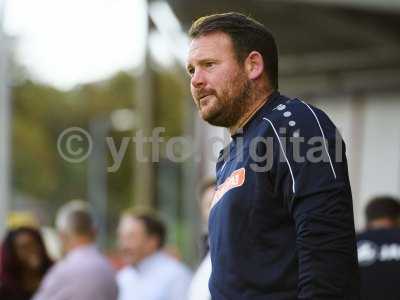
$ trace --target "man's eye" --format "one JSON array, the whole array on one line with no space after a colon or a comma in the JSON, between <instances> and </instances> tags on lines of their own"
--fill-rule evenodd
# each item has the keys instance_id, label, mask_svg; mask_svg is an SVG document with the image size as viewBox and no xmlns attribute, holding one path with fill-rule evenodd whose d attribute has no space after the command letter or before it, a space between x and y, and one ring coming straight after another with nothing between
<instances>
[{"instance_id":1,"label":"man's eye","mask_svg":"<svg viewBox=\"0 0 400 300\"><path fill-rule=\"evenodd\" d=\"M192 68L188 68L187 71L190 76L192 76L194 73L194 69Z\"/></svg>"},{"instance_id":2,"label":"man's eye","mask_svg":"<svg viewBox=\"0 0 400 300\"><path fill-rule=\"evenodd\" d=\"M215 65L215 63L213 62L208 62L204 65L206 65L206 67L211 67Z\"/></svg>"}]
</instances>

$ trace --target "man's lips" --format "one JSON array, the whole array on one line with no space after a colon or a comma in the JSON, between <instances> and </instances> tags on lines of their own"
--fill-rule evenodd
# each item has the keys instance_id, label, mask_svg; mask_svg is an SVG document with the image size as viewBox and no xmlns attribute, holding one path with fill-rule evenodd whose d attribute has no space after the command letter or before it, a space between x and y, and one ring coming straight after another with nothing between
<instances>
[{"instance_id":1,"label":"man's lips","mask_svg":"<svg viewBox=\"0 0 400 300\"><path fill-rule=\"evenodd\" d=\"M199 100L198 99L199 104L205 104L203 103L208 101L208 97L213 95L211 94L206 94L208 95L204 95L198 98Z\"/></svg>"}]
</instances>

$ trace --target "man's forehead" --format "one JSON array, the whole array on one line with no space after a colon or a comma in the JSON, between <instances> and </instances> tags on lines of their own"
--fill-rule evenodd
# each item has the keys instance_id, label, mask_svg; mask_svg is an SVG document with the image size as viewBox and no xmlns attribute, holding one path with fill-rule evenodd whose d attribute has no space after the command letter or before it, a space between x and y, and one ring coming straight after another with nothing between
<instances>
[{"instance_id":1,"label":"man's forehead","mask_svg":"<svg viewBox=\"0 0 400 300\"><path fill-rule=\"evenodd\" d=\"M226 34L222 32L215 32L211 33L205 34L193 39L190 44L189 49L189 59L193 58L194 59L201 59L205 56L212 54L216 54L221 53L221 49L232 48L232 43L230 37Z\"/></svg>"},{"instance_id":2,"label":"man's forehead","mask_svg":"<svg viewBox=\"0 0 400 300\"><path fill-rule=\"evenodd\" d=\"M141 223L136 219L131 216L127 216L127 215L122 217L119 223L118 229L122 232L131 231L132 229L137 227L134 227Z\"/></svg>"}]
</instances>

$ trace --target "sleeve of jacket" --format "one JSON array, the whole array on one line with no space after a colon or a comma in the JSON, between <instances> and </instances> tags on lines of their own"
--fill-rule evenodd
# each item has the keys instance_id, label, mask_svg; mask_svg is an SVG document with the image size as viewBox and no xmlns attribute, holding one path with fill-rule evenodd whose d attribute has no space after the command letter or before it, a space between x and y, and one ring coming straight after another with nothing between
<instances>
[{"instance_id":1,"label":"sleeve of jacket","mask_svg":"<svg viewBox=\"0 0 400 300\"><path fill-rule=\"evenodd\" d=\"M344 144L334 125L323 112L315 110L309 106L304 105L304 110L292 116L291 121L283 120L290 125L280 122L276 128L272 128L275 139L274 148L274 174L277 190L284 194L285 203L294 222L296 233L296 245L299 265L298 284L298 299L357 299L358 287L357 262L353 212L351 190L348 175Z\"/></svg>"}]
</instances>

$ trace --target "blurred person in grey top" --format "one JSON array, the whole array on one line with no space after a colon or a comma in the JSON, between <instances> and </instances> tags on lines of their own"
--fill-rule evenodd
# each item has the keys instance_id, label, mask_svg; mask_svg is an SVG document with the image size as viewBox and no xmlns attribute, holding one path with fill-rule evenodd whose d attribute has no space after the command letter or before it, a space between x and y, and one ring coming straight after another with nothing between
<instances>
[{"instance_id":1,"label":"blurred person in grey top","mask_svg":"<svg viewBox=\"0 0 400 300\"><path fill-rule=\"evenodd\" d=\"M60 210L56 219L56 224L63 246L65 257L52 268L45 278L39 290L32 300L116 300L118 295L118 291L113 270L106 258L101 254L94 244L95 238L95 231L93 222L88 205L82 201L75 200L64 205Z\"/></svg>"},{"instance_id":2,"label":"blurred person in grey top","mask_svg":"<svg viewBox=\"0 0 400 300\"><path fill-rule=\"evenodd\" d=\"M119 300L187 300L187 292L191 277L189 269L177 260L163 251L163 247L166 239L166 226L151 212L136 212L130 211L122 215L118 229L118 237L121 250L125 260L128 265L118 273L117 278L119 289Z\"/></svg>"}]
</instances>

